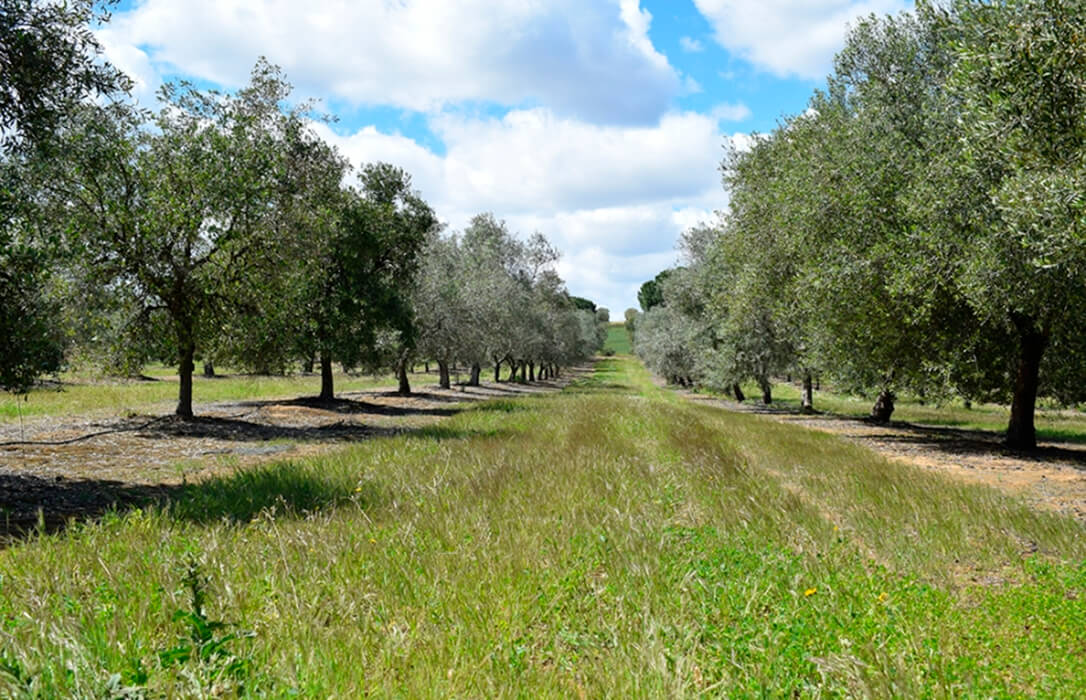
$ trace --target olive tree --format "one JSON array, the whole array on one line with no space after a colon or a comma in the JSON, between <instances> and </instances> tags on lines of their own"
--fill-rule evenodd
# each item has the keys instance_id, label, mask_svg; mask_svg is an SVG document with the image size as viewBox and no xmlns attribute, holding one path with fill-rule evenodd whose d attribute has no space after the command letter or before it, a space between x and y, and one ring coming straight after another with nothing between
<instances>
[{"instance_id":1,"label":"olive tree","mask_svg":"<svg viewBox=\"0 0 1086 700\"><path fill-rule=\"evenodd\" d=\"M90 24L107 19L98 2L83 0L62 3L31 0L0 0L0 339L0 389L24 393L40 375L60 370L66 345L61 325L61 307L53 292L59 284L53 272L59 252L58 242L40 195L43 165L64 157L63 151L56 148L55 137L88 98L123 93L130 83L125 76L100 58L101 49Z\"/></svg>"},{"instance_id":2,"label":"olive tree","mask_svg":"<svg viewBox=\"0 0 1086 700\"><path fill-rule=\"evenodd\" d=\"M165 316L176 348L180 381L177 416L192 417L192 376L197 349L237 298L274 271L277 242L269 218L274 214L279 185L286 178L284 136L288 121L299 118L280 109L290 90L276 69L262 62L254 69L251 84L232 95L201 91L187 84L168 85L160 92L161 110L153 116L118 105L84 108L79 123L69 131L65 144L72 155L52 187L52 200L67 218L87 272L105 287L122 288L140 303L145 313Z\"/></svg>"}]
</instances>

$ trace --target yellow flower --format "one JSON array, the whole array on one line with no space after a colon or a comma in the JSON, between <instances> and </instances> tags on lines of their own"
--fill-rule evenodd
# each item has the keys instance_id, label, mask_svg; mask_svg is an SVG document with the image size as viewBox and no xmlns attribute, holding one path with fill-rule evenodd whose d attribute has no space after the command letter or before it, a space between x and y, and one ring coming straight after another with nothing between
<instances>
[{"instance_id":1,"label":"yellow flower","mask_svg":"<svg viewBox=\"0 0 1086 700\"><path fill-rule=\"evenodd\" d=\"M357 487L354 490L355 493L360 493L362 490L361 486Z\"/></svg>"},{"instance_id":2,"label":"yellow flower","mask_svg":"<svg viewBox=\"0 0 1086 700\"><path fill-rule=\"evenodd\" d=\"M372 544L376 544L377 542L375 538L370 538L369 541Z\"/></svg>"},{"instance_id":3,"label":"yellow flower","mask_svg":"<svg viewBox=\"0 0 1086 700\"><path fill-rule=\"evenodd\" d=\"M878 596L878 602L883 603L887 601L889 597L887 593L883 592Z\"/></svg>"},{"instance_id":4,"label":"yellow flower","mask_svg":"<svg viewBox=\"0 0 1086 700\"><path fill-rule=\"evenodd\" d=\"M809 597L813 595L817 592L817 588L808 588L804 593L804 597Z\"/></svg>"}]
</instances>

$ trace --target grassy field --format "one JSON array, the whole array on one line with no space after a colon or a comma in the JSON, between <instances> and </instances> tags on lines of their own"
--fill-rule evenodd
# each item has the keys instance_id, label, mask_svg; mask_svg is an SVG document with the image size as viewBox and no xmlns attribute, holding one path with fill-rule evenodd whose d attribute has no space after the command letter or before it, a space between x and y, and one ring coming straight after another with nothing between
<instances>
[{"instance_id":1,"label":"grassy field","mask_svg":"<svg viewBox=\"0 0 1086 700\"><path fill-rule=\"evenodd\" d=\"M1002 433L1006 430L1009 419L1009 407L993 404L975 404L967 409L961 400L941 404L921 403L913 397L902 396L896 402L892 420L913 423ZM1086 411L1038 407L1036 415L1037 439L1044 440L1086 443ZM828 391L815 392L814 403L816 410L836 415L860 418L869 416L874 400ZM774 405L798 411L800 407L801 389L795 384L780 383L773 386ZM755 383L742 385L748 402L761 402L761 391Z\"/></svg>"},{"instance_id":2,"label":"grassy field","mask_svg":"<svg viewBox=\"0 0 1086 700\"><path fill-rule=\"evenodd\" d=\"M175 369L151 368L145 373L155 381L89 380L85 378L66 378L60 385L49 385L33 390L24 398L0 392L0 421L18 420L20 413L25 417L100 413L121 414L129 412L168 411L177 403L178 387ZM319 394L320 379L318 375L270 376L264 375L226 375L207 379L199 372L194 375L194 399L196 403L265 398L283 398ZM386 377L352 376L336 373L336 392L354 391L384 386L396 386L392 375ZM428 381L419 375L416 381Z\"/></svg>"},{"instance_id":3,"label":"grassy field","mask_svg":"<svg viewBox=\"0 0 1086 700\"><path fill-rule=\"evenodd\" d=\"M421 433L373 441L305 461L279 463L178 490L169 504L121 514L56 535L40 536L0 552L0 675L11 695L152 696L453 697L839 696L978 697L1086 695L1086 531L1072 520L1033 511L997 492L892 463L826 434L685 402L653 387L647 374L631 357L600 361L595 373L560 394L478 404Z\"/></svg>"},{"instance_id":4,"label":"grassy field","mask_svg":"<svg viewBox=\"0 0 1086 700\"><path fill-rule=\"evenodd\" d=\"M620 355L633 353L629 335L623 323L611 323L608 327L608 335L604 347L604 351L611 351L616 354Z\"/></svg>"}]
</instances>

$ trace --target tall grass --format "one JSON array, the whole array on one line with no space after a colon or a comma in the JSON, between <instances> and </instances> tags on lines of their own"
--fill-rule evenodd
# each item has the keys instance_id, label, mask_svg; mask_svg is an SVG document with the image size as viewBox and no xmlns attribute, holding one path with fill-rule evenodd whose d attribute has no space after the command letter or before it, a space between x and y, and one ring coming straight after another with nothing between
<instances>
[{"instance_id":1,"label":"tall grass","mask_svg":"<svg viewBox=\"0 0 1086 700\"><path fill-rule=\"evenodd\" d=\"M178 387L175 376L159 372L155 381L67 381L57 385L47 385L33 390L24 398L0 392L0 422L15 420L19 417L88 414L166 411L177 401ZM307 375L285 376L251 375L233 375L210 378L197 374L194 378L194 400L198 403L238 400L286 398L319 394L320 376ZM340 374L335 377L337 392L355 391L395 385L393 377L371 377Z\"/></svg>"},{"instance_id":2,"label":"tall grass","mask_svg":"<svg viewBox=\"0 0 1086 700\"><path fill-rule=\"evenodd\" d=\"M480 404L420 433L365 443L309 460L275 464L189 487L172 501L26 542L0 553L0 667L12 694L99 696L131 691L163 696L254 695L319 697L396 696L425 697L836 696L1082 696L1086 691L1086 532L1074 521L1032 511L996 491L957 483L897 464L824 434L682 402L655 388L632 358L601 361L596 374L558 395L503 401L499 411ZM193 581L201 582L201 607L194 604Z\"/></svg>"}]
</instances>

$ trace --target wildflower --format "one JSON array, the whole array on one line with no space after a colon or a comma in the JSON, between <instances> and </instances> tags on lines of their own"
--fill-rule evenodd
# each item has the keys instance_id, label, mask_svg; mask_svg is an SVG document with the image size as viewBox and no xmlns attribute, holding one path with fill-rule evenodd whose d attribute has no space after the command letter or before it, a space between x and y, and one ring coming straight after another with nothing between
<instances>
[{"instance_id":1,"label":"wildflower","mask_svg":"<svg viewBox=\"0 0 1086 700\"><path fill-rule=\"evenodd\" d=\"M371 537L368 541L372 544L376 544L377 543L376 539Z\"/></svg>"},{"instance_id":2,"label":"wildflower","mask_svg":"<svg viewBox=\"0 0 1086 700\"><path fill-rule=\"evenodd\" d=\"M813 595L817 592L817 588L810 588L804 591L804 595L805 597L809 597Z\"/></svg>"},{"instance_id":3,"label":"wildflower","mask_svg":"<svg viewBox=\"0 0 1086 700\"><path fill-rule=\"evenodd\" d=\"M362 491L362 487L360 486L359 486L354 489L355 494L356 493L360 493Z\"/></svg>"},{"instance_id":4,"label":"wildflower","mask_svg":"<svg viewBox=\"0 0 1086 700\"><path fill-rule=\"evenodd\" d=\"M886 592L882 592L878 597L878 602L883 603L887 601L889 596Z\"/></svg>"}]
</instances>

